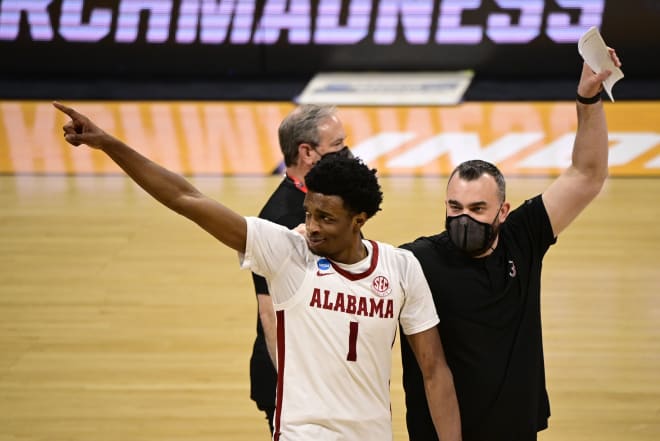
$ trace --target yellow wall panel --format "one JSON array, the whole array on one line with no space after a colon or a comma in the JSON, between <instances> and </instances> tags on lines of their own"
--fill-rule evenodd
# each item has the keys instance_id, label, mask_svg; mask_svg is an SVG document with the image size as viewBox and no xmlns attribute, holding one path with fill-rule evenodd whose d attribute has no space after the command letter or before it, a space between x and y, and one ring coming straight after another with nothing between
<instances>
[{"instance_id":1,"label":"yellow wall panel","mask_svg":"<svg viewBox=\"0 0 660 441\"><path fill-rule=\"evenodd\" d=\"M347 131L349 145L382 175L447 175L462 160L480 158L495 162L506 175L555 175L567 165L576 127L575 105L571 102L534 102L494 103L466 103L453 107L346 107L338 109ZM95 120L99 126L114 134L149 157L175 171L191 175L269 175L280 165L281 157L277 140L277 126L294 105L286 102L160 102L66 102ZM98 152L86 150L76 152L62 140L61 126L68 120L47 102L0 101L0 174L119 174L118 168ZM613 176L660 176L660 102L607 102L606 109L610 134L610 171Z\"/></svg>"}]
</instances>

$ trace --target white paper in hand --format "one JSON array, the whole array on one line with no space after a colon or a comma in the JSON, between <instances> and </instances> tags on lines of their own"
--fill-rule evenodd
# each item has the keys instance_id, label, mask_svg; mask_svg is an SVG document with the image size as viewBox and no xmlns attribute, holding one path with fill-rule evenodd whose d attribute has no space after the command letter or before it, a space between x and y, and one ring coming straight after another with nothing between
<instances>
[{"instance_id":1,"label":"white paper in hand","mask_svg":"<svg viewBox=\"0 0 660 441\"><path fill-rule=\"evenodd\" d=\"M619 68L615 66L610 56L604 41L596 27L591 27L586 33L581 36L578 42L578 52L593 71L599 73L605 70L609 70L613 73L602 83L612 103L614 101L612 93L612 88L617 81L623 78L624 74Z\"/></svg>"}]
</instances>

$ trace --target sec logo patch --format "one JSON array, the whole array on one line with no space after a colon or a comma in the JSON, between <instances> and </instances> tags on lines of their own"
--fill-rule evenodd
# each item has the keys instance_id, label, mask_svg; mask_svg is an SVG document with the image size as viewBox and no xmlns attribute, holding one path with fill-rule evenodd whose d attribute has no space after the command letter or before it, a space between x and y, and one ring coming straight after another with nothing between
<instances>
[{"instance_id":1,"label":"sec logo patch","mask_svg":"<svg viewBox=\"0 0 660 441\"><path fill-rule=\"evenodd\" d=\"M390 294L391 290L389 280L384 276L378 276L373 279L372 284L372 288L377 296L384 297Z\"/></svg>"}]
</instances>

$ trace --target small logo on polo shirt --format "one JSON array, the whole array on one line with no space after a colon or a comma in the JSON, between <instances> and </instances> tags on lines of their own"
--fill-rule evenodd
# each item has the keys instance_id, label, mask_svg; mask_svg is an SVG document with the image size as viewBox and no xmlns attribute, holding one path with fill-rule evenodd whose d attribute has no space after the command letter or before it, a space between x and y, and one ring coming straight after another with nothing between
<instances>
[{"instance_id":1,"label":"small logo on polo shirt","mask_svg":"<svg viewBox=\"0 0 660 441\"><path fill-rule=\"evenodd\" d=\"M511 278L515 278L517 274L517 272L515 264L513 260L508 260L510 272L509 270L509 275Z\"/></svg>"}]
</instances>

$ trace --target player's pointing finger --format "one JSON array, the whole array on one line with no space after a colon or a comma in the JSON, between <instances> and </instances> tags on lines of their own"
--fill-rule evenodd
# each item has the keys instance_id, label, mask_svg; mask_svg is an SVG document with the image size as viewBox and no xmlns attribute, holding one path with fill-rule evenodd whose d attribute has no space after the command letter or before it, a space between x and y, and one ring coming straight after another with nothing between
<instances>
[{"instance_id":1,"label":"player's pointing finger","mask_svg":"<svg viewBox=\"0 0 660 441\"><path fill-rule=\"evenodd\" d=\"M52 103L54 107L71 117L73 119L80 119L83 117L79 113L72 108L66 106L56 101Z\"/></svg>"}]
</instances>

